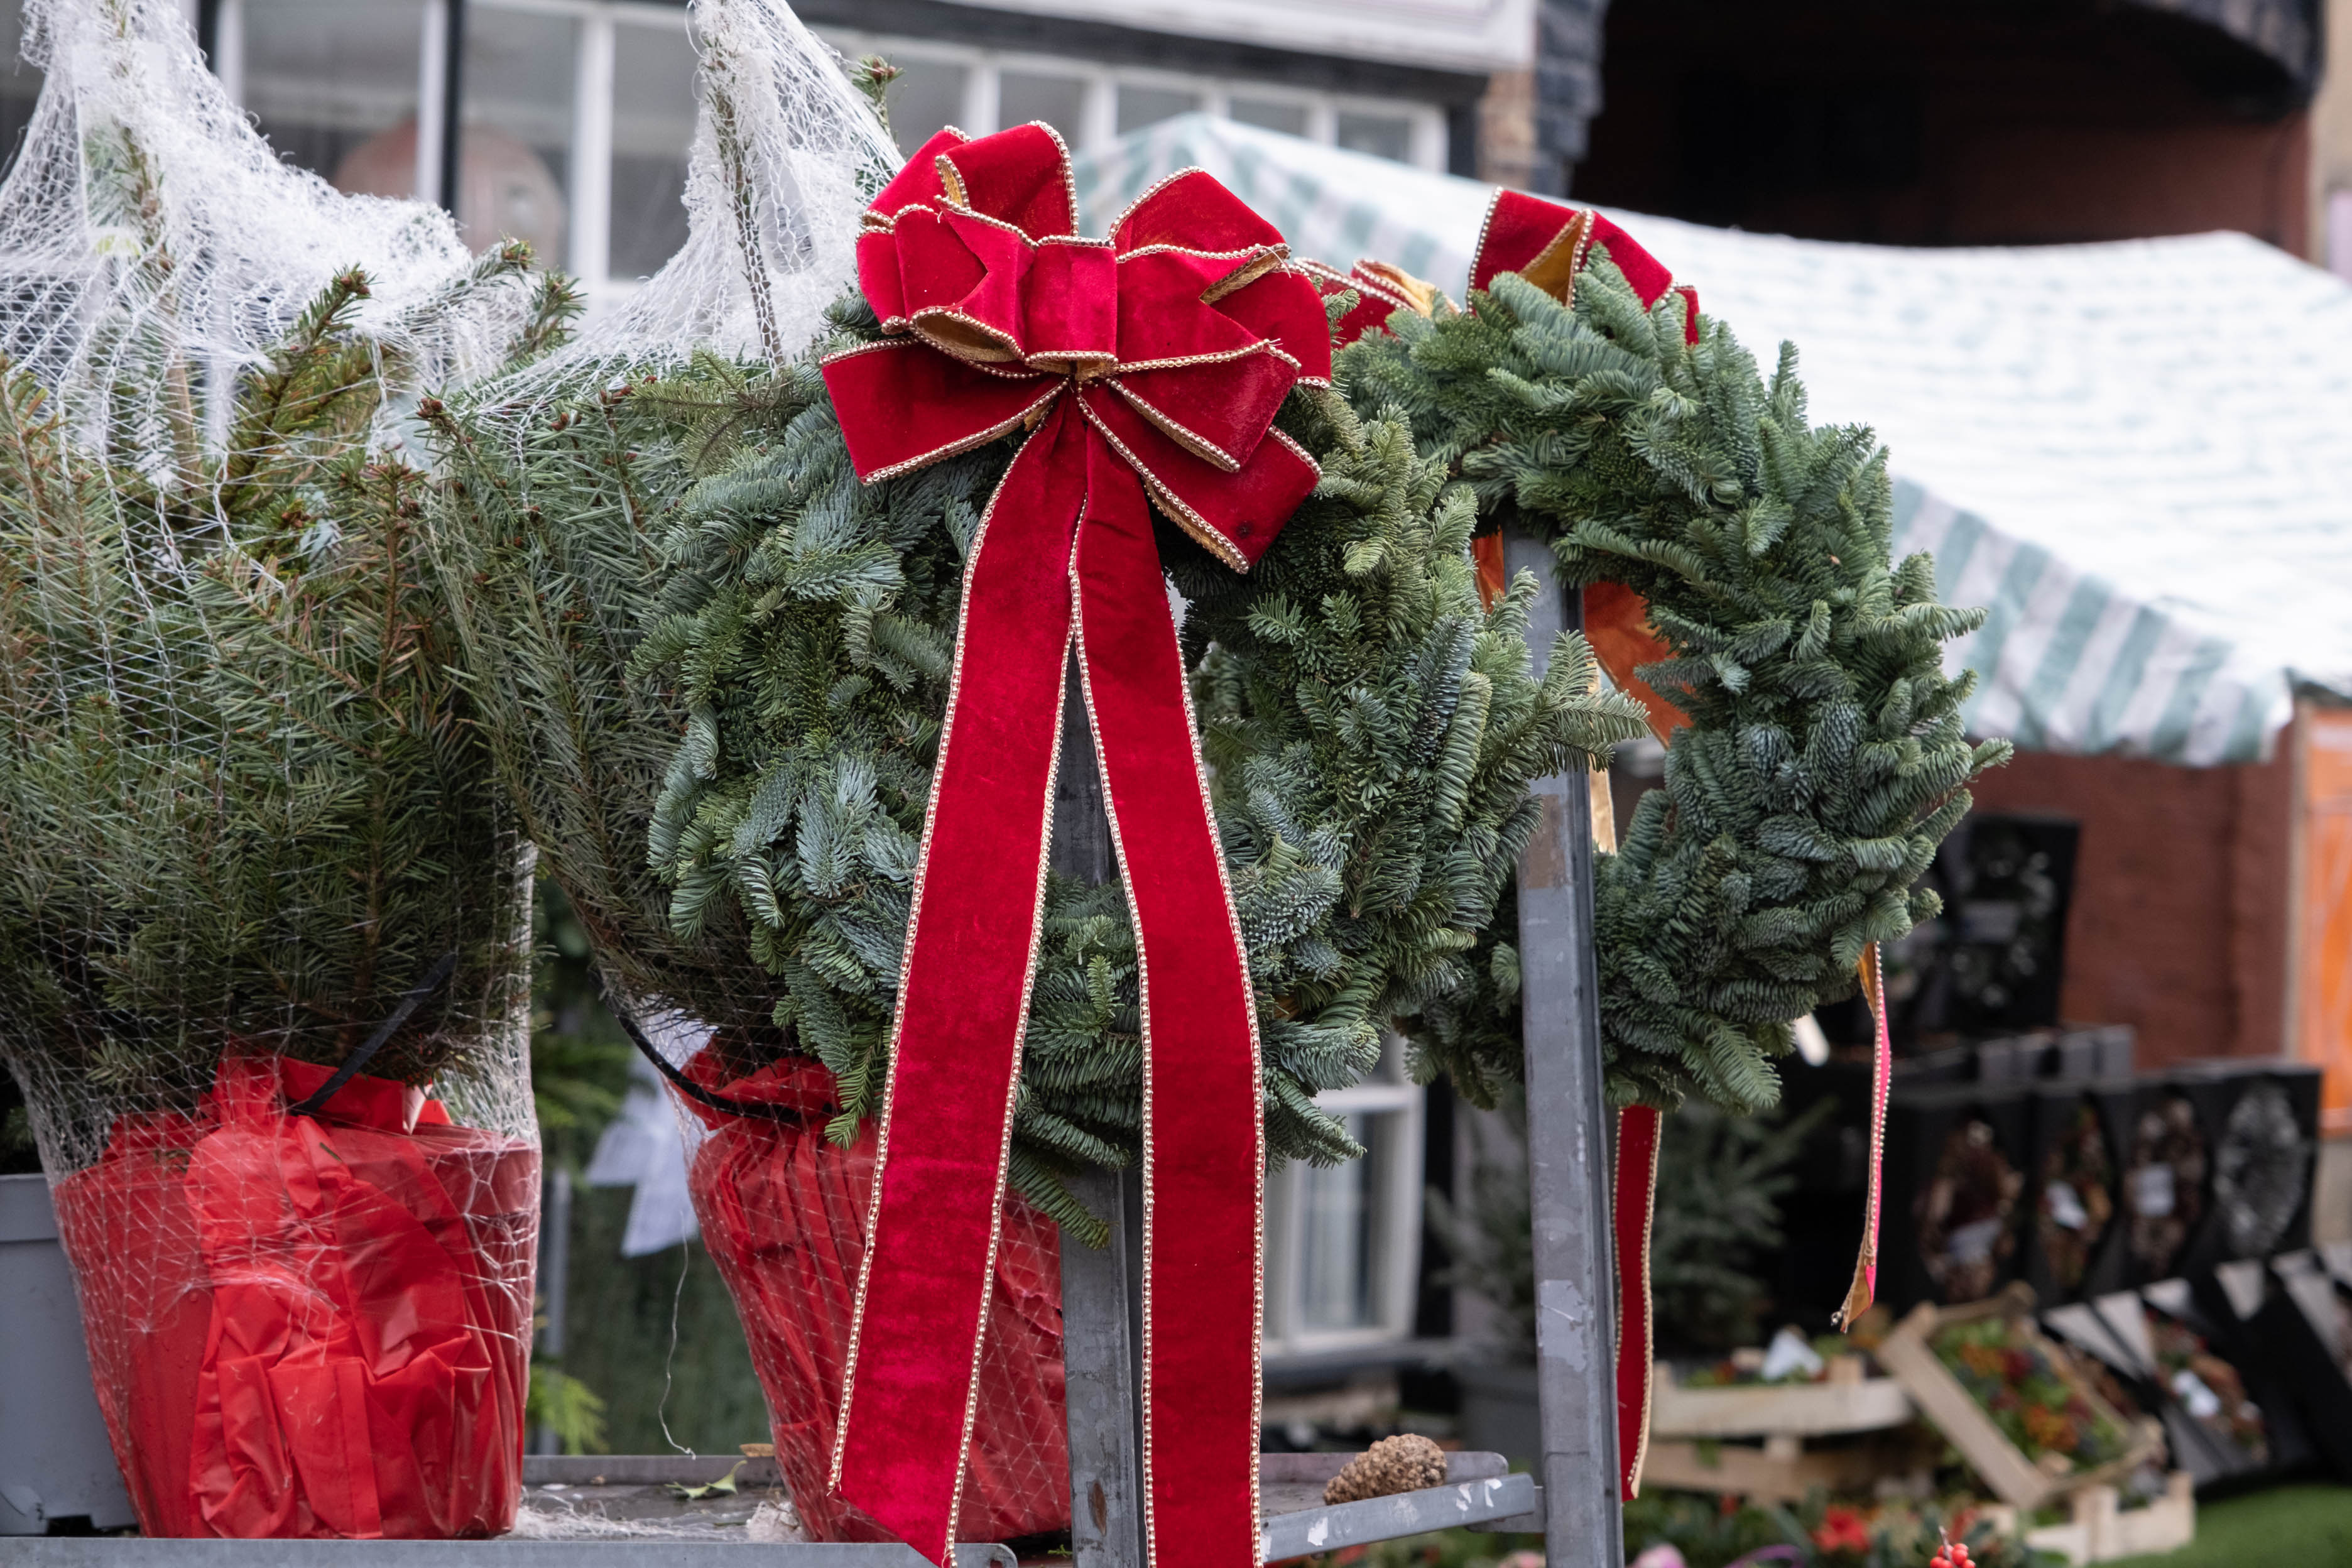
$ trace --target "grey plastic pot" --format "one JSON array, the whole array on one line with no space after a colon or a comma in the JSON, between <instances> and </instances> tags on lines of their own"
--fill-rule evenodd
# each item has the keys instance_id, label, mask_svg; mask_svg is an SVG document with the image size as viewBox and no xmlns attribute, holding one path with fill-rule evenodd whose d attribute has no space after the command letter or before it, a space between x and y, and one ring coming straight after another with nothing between
<instances>
[{"instance_id":1,"label":"grey plastic pot","mask_svg":"<svg viewBox=\"0 0 2352 1568\"><path fill-rule=\"evenodd\" d=\"M1531 1363L1471 1363L1455 1366L1454 1373L1462 1393L1459 1418L1461 1436L1467 1449L1497 1452L1516 1459L1533 1461L1541 1451L1537 1368Z\"/></svg>"},{"instance_id":2,"label":"grey plastic pot","mask_svg":"<svg viewBox=\"0 0 2352 1568\"><path fill-rule=\"evenodd\" d=\"M121 1528L136 1523L96 1401L73 1282L58 1235L47 1178L37 1174L0 1175L0 1537Z\"/></svg>"}]
</instances>

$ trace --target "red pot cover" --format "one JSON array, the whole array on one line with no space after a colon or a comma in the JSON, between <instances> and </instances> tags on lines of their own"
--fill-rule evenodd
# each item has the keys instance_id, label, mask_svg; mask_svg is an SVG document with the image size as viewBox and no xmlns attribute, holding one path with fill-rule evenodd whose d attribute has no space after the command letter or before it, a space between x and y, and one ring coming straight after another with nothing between
<instances>
[{"instance_id":1,"label":"red pot cover","mask_svg":"<svg viewBox=\"0 0 2352 1568\"><path fill-rule=\"evenodd\" d=\"M440 1104L394 1082L355 1077L317 1118L285 1111L329 1075L305 1064L249 1058L226 1060L197 1116L124 1116L100 1161L56 1185L61 1239L75 1268L100 1403L146 1535L251 1538L441 1538L491 1535L512 1526L519 1495L540 1155L530 1141L453 1125Z\"/></svg>"},{"instance_id":2,"label":"red pot cover","mask_svg":"<svg viewBox=\"0 0 2352 1568\"><path fill-rule=\"evenodd\" d=\"M830 1074L816 1062L791 1058L730 1083L708 1050L688 1064L688 1077L733 1099L791 1106L810 1117L803 1126L731 1115L682 1100L710 1129L690 1158L689 1185L708 1250L734 1298L773 1420L777 1460L803 1524L813 1539L834 1542L891 1539L859 1511L829 1494L828 1475L873 1183L875 1142L870 1130L848 1149L829 1142L821 1131L835 1090ZM1070 1520L1060 1315L1058 1233L1053 1223L1019 1196L1008 1194L981 1364L980 1394L963 1478L960 1520L966 1539L997 1541L1067 1528Z\"/></svg>"}]
</instances>

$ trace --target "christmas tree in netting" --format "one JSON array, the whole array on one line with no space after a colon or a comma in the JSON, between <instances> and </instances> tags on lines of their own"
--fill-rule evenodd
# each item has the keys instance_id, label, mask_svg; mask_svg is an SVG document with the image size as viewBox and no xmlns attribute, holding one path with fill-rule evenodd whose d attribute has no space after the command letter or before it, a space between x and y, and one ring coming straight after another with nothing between
<instances>
[{"instance_id":1,"label":"christmas tree in netting","mask_svg":"<svg viewBox=\"0 0 2352 1568\"><path fill-rule=\"evenodd\" d=\"M23 151L0 195L0 1053L24 1089L81 1298L101 1407L146 1532L160 1535L459 1536L503 1530L515 1511L539 1163L527 1079L530 851L507 813L453 664L458 650L423 545L425 481L404 425L418 387L489 372L553 332L566 302L532 283L519 247L469 258L446 217L417 205L344 196L280 163L206 72L179 6L143 0L35 0L27 50L47 79Z\"/></svg>"}]
</instances>

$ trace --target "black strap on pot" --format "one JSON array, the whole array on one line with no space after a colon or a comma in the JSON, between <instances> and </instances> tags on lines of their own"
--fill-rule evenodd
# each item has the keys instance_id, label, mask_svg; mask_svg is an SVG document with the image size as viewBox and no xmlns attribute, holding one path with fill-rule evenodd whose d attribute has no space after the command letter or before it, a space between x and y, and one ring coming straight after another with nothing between
<instances>
[{"instance_id":1,"label":"black strap on pot","mask_svg":"<svg viewBox=\"0 0 2352 1568\"><path fill-rule=\"evenodd\" d=\"M317 1091L289 1109L289 1115L313 1116L361 1070L417 1009L448 981L459 959L456 949L444 954L420 982L409 990L364 1043L352 1052Z\"/></svg>"},{"instance_id":2,"label":"black strap on pot","mask_svg":"<svg viewBox=\"0 0 2352 1568\"><path fill-rule=\"evenodd\" d=\"M608 989L603 993L607 1008L635 1047L676 1090L696 1103L725 1113L794 1126L806 1125L806 1114L792 1107L762 1102L738 1100L715 1092L687 1078L641 1031L626 1009L615 1004Z\"/></svg>"}]
</instances>

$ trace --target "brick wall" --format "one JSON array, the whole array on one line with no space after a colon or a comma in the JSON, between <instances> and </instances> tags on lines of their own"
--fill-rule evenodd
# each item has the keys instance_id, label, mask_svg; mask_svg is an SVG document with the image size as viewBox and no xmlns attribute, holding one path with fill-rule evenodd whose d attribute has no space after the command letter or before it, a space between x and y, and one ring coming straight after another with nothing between
<instances>
[{"instance_id":1,"label":"brick wall","mask_svg":"<svg viewBox=\"0 0 2352 1568\"><path fill-rule=\"evenodd\" d=\"M2283 736L2276 762L2200 770L2133 760L2024 752L1976 787L1979 810L2051 813L2080 821L2082 835L2068 929L2063 1013L2070 1021L2129 1023L2137 1026L2143 1067L2208 1055L2277 1055L2287 1048L2286 997L2292 886L2293 745Z\"/></svg>"}]
</instances>

